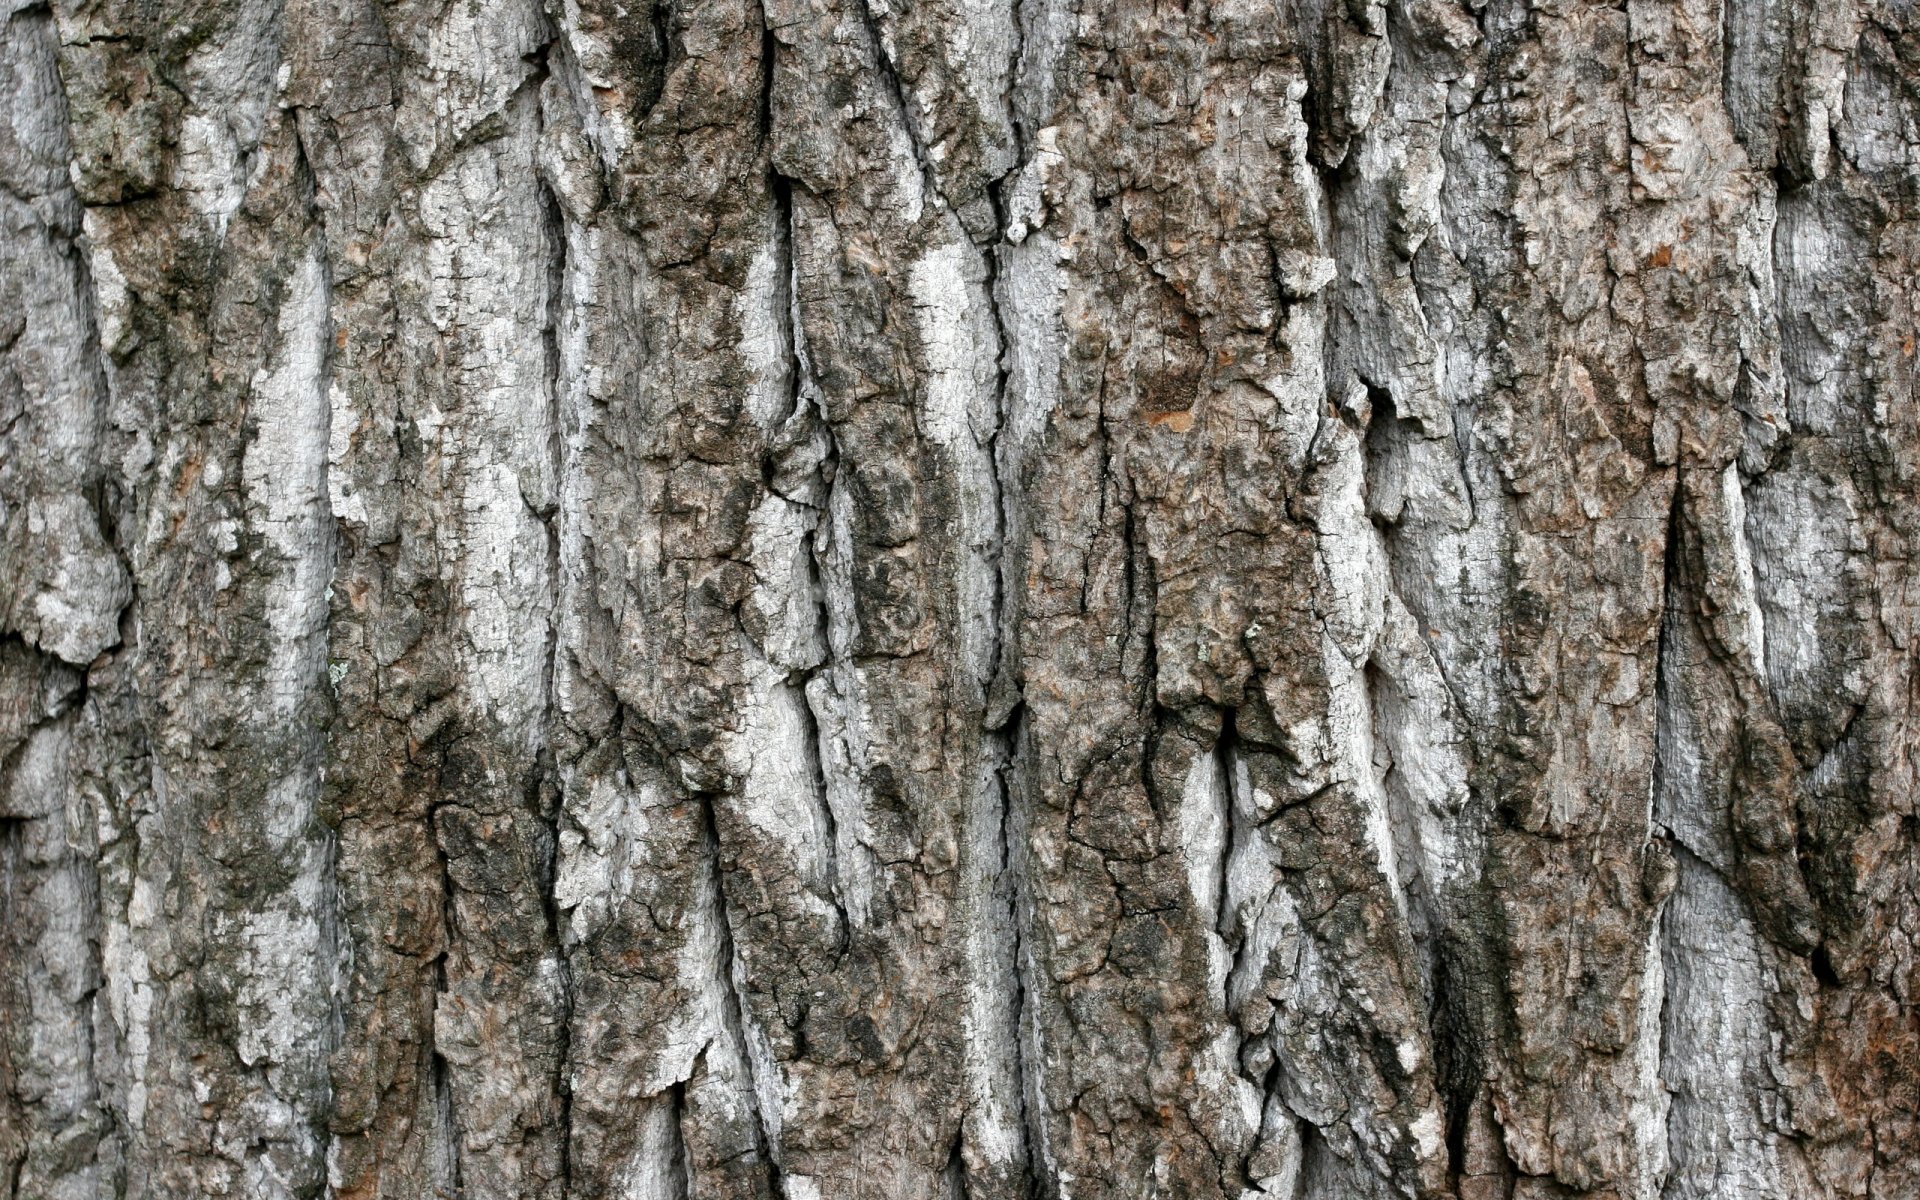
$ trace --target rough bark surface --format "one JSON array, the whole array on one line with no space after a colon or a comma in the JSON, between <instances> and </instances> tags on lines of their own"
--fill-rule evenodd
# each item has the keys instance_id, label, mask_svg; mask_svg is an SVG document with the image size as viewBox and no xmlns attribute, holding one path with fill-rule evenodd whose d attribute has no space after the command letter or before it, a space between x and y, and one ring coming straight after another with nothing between
<instances>
[{"instance_id":1,"label":"rough bark surface","mask_svg":"<svg viewBox=\"0 0 1920 1200\"><path fill-rule=\"evenodd\" d=\"M0 87L0 1196L751 1200L1121 1198L1773 1200L1920 1196L1920 375L1920 8L1899 0L141 0L5 1Z\"/></svg>"}]
</instances>

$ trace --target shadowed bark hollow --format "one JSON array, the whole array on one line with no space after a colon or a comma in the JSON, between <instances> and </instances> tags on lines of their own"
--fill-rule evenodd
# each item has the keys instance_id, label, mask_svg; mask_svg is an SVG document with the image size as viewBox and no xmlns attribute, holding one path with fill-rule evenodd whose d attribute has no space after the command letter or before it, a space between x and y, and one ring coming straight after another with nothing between
<instances>
[{"instance_id":1,"label":"shadowed bark hollow","mask_svg":"<svg viewBox=\"0 0 1920 1200\"><path fill-rule=\"evenodd\" d=\"M1920 8L1900 0L0 0L0 1196L516 1200L1910 1200L1920 1193L1920 756Z\"/></svg>"}]
</instances>

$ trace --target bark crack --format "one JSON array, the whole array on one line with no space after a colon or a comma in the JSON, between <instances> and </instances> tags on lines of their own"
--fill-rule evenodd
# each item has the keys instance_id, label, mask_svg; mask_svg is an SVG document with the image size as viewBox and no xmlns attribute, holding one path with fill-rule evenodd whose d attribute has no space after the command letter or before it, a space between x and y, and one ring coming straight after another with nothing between
<instances>
[{"instance_id":1,"label":"bark crack","mask_svg":"<svg viewBox=\"0 0 1920 1200\"><path fill-rule=\"evenodd\" d=\"M766 1073L779 1071L777 1064L756 1053L749 1036L749 1011L740 990L748 975L738 953L732 905L725 886L721 839L714 796L703 791L695 795L703 820L703 854L708 867L704 875L710 890L706 903L717 921L718 954L716 968L723 999L722 1023L752 1082L744 1099L753 1119L756 1149L766 1164L770 1189L776 1200L788 1200L780 1158L779 1140L767 1113L767 1097L778 1094L779 1080L766 1077Z\"/></svg>"},{"instance_id":2,"label":"bark crack","mask_svg":"<svg viewBox=\"0 0 1920 1200\"><path fill-rule=\"evenodd\" d=\"M957 212L942 188L923 142L918 123L908 103L906 94L882 29L874 14L870 0L853 0L859 18L871 41L875 71L900 120L913 159L926 187L949 213L957 216Z\"/></svg>"},{"instance_id":3,"label":"bark crack","mask_svg":"<svg viewBox=\"0 0 1920 1200\"><path fill-rule=\"evenodd\" d=\"M551 1086L559 1108L558 1150L563 1191L571 1188L573 1130L571 1072L574 994L572 962L565 943L565 922L558 896L562 824L565 820L564 786L554 748L556 731L563 722L559 702L561 601L565 566L559 521L567 459L561 323L566 304L569 244L566 213L543 173L537 182L549 248L545 325L542 334L546 359L547 449L550 493L534 511L546 535L549 610L542 677L541 745L529 783L535 818L543 829L542 900L549 951L557 976L557 1045Z\"/></svg>"}]
</instances>

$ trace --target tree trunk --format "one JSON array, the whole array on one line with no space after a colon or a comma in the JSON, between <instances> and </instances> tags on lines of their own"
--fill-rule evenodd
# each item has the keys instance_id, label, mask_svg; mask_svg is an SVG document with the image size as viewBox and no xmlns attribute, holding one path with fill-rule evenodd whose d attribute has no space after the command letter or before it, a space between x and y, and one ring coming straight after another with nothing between
<instances>
[{"instance_id":1,"label":"tree trunk","mask_svg":"<svg viewBox=\"0 0 1920 1200\"><path fill-rule=\"evenodd\" d=\"M9 0L0 119L0 1193L13 1197L909 1200L1172 1198L1757 1200L1920 1195L1920 662L1920 12L1895 0L1291 1L1036 0Z\"/></svg>"}]
</instances>

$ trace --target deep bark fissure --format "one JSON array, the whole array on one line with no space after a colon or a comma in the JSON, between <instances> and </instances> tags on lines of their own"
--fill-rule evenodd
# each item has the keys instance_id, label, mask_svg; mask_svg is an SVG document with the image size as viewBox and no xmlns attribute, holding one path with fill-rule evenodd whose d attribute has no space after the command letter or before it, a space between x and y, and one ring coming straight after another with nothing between
<instances>
[{"instance_id":1,"label":"deep bark fissure","mask_svg":"<svg viewBox=\"0 0 1920 1200\"><path fill-rule=\"evenodd\" d=\"M1213 750L1221 786L1221 811L1222 835L1218 855L1216 890L1213 906L1213 932L1227 941L1232 965L1222 983L1229 993L1246 940L1232 907L1230 883L1232 859L1248 833L1242 813L1252 809L1252 797L1241 793L1241 768L1236 708L1222 712L1220 731ZM1222 994L1223 1011L1231 1011L1231 995Z\"/></svg>"},{"instance_id":2,"label":"deep bark fissure","mask_svg":"<svg viewBox=\"0 0 1920 1200\"><path fill-rule=\"evenodd\" d=\"M327 1058L330 1063L347 1036L342 1003L347 965L346 903L339 868L339 834L318 811L310 819L319 825L322 842L320 935L318 949L325 962L328 997ZM325 314L317 385L322 396L332 395L335 351L333 266L324 251L326 240L326 213L319 199L319 184L300 123L301 113L296 107L288 111L296 173L319 266L320 311ZM339 573L341 551L338 518L333 509L330 456L321 458L318 525L325 532L326 590L330 593ZM321 706L323 727L330 738L333 712L327 653L322 653L310 687ZM318 1105L310 1117L320 1146L322 1164L331 1160L336 1134L323 1108ZM332 645L333 607L327 603L318 635L323 647ZM323 805L326 782L324 756L315 768L315 803ZM331 404L327 404L325 440L331 443L333 414Z\"/></svg>"},{"instance_id":3,"label":"deep bark fissure","mask_svg":"<svg viewBox=\"0 0 1920 1200\"><path fill-rule=\"evenodd\" d=\"M739 987L747 976L738 956L732 904L727 895L720 834L714 796L702 792L694 797L702 816L706 884L711 890L705 902L718 920L719 949L716 966L723 998L722 1019L727 1036L732 1040L740 1062L746 1066L751 1085L744 1100L752 1116L756 1150L767 1167L769 1187L776 1200L789 1200L783 1177L778 1143L762 1105L769 1088L778 1088L778 1081L760 1078L762 1069L778 1070L777 1063L762 1064L749 1042L748 1023L750 1013Z\"/></svg>"},{"instance_id":4,"label":"deep bark fissure","mask_svg":"<svg viewBox=\"0 0 1920 1200\"><path fill-rule=\"evenodd\" d=\"M912 155L927 191L940 201L941 206L957 216L958 211L945 194L924 143L917 120L910 105L892 56L888 50L882 29L872 10L870 0L851 0L857 7L857 16L867 33L871 46L875 71L905 135Z\"/></svg>"},{"instance_id":5,"label":"deep bark fissure","mask_svg":"<svg viewBox=\"0 0 1920 1200\"><path fill-rule=\"evenodd\" d=\"M1010 778L1020 753L1023 710L1014 681L1014 643L1008 574L1014 562L1007 545L1012 520L1004 477L1013 449L1004 438L1009 419L1011 363L1015 342L1003 305L1002 283L1008 218L1001 192L1004 180L995 180L988 189L995 230L992 242L980 250L986 274L982 291L992 319L997 353L994 387L994 426L985 439L986 466L992 497L993 544L988 561L992 575L989 618L994 637L982 685L981 747L992 764L999 808L1000 882L1006 893L1004 918L1013 938L1010 956L1013 1028L1002 1032L1011 1045L1019 1127L1025 1142L1024 1189L1031 1193L1040 1187L1041 1148L1032 1107L1044 1089L1025 1044L1028 996L1026 973L1028 889L1024 859L1025 828L1015 826L1016 806ZM1019 64L1021 42L1016 34L1015 67Z\"/></svg>"},{"instance_id":6,"label":"deep bark fissure","mask_svg":"<svg viewBox=\"0 0 1920 1200\"><path fill-rule=\"evenodd\" d=\"M437 1167L444 1171L455 1195L461 1194L463 1141L449 1061L438 1044L438 1028L433 1013L451 994L448 965L457 926L456 888L438 812L445 802L436 800L428 812L425 827L433 843L439 869L442 933L440 947L431 964L434 1000L428 1012L426 1047L428 1053L431 1091L434 1101L435 1127L432 1132L440 1157Z\"/></svg>"},{"instance_id":7,"label":"deep bark fissure","mask_svg":"<svg viewBox=\"0 0 1920 1200\"><path fill-rule=\"evenodd\" d=\"M1030 1196L1042 1195L1042 1135L1036 1101L1045 1093L1038 1064L1028 1050L1026 1032L1033 1018L1028 980L1031 931L1031 894L1023 830L1016 827L1015 788L1008 777L1018 770L1017 755L1024 740L1025 706L1016 704L1001 727L987 733L984 739L992 756L1001 807L999 873L1005 893L1005 917L1012 934L1011 957L1013 1001L1011 1008L1013 1028L1004 1032L1012 1046L1018 1117L1025 1153L1023 1193Z\"/></svg>"},{"instance_id":8,"label":"deep bark fissure","mask_svg":"<svg viewBox=\"0 0 1920 1200\"><path fill-rule=\"evenodd\" d=\"M22 817L0 816L0 945L5 947L9 966L23 960L24 950L12 935L16 925L19 903L17 895L28 819ZM0 1097L11 1128L13 1113L25 1111L30 1100L18 1090L10 1038L0 1045L0 1074L6 1085L4 1096ZM9 1155L5 1165L10 1200L18 1200L30 1147L23 1136L15 1152ZM0 996L10 1006L25 1003L25 997L16 997L9 978L0 975ZM9 781L12 772L0 766L0 786Z\"/></svg>"},{"instance_id":9,"label":"deep bark fissure","mask_svg":"<svg viewBox=\"0 0 1920 1200\"><path fill-rule=\"evenodd\" d=\"M822 871L828 899L834 907L838 920L836 956L845 956L850 949L855 932L847 910L840 873L839 854L839 826L829 798L829 781L825 767L828 751L828 740L810 694L813 681L823 668L815 666L784 685L795 690L803 725L802 740L807 750L807 782L814 811L822 829L824 861ZM815 575L814 584L819 586L817 552L810 549L811 568ZM817 609L823 641L826 618L825 604L823 600Z\"/></svg>"},{"instance_id":10,"label":"deep bark fissure","mask_svg":"<svg viewBox=\"0 0 1920 1200\"><path fill-rule=\"evenodd\" d=\"M1026 21L1028 0L1012 0L1011 24L1012 36L1004 102L1006 106L1008 127L1013 136L1012 165L1007 173L996 180L992 188L996 214L996 235L1004 243L1006 228L999 202L998 191L1007 179L1027 166L1027 120L1019 100L1022 79L1026 63L1027 35Z\"/></svg>"},{"instance_id":11,"label":"deep bark fissure","mask_svg":"<svg viewBox=\"0 0 1920 1200\"><path fill-rule=\"evenodd\" d=\"M781 292L775 307L784 322L782 333L789 379L788 410L780 419L783 426L808 419L801 409L812 397L818 404L812 415L827 440L825 455L815 472L823 490L817 506L804 499L782 497L812 510L814 524L804 537L806 552L806 589L813 598L814 633L822 658L791 677L785 686L795 689L803 722L802 739L808 754L807 781L815 815L823 832L823 878L839 921L837 954L845 956L855 935L842 884L839 856L840 823L833 809L827 765L831 757L831 745L812 693L816 679L831 682L840 652L833 645L824 541L829 536L834 489L839 486L840 446L807 358L802 321L793 191L796 182L769 170L778 261L776 275ZM776 470L772 454L763 456L763 475L771 482ZM772 78L769 58L768 87Z\"/></svg>"},{"instance_id":12,"label":"deep bark fissure","mask_svg":"<svg viewBox=\"0 0 1920 1200\"><path fill-rule=\"evenodd\" d=\"M557 894L565 789L554 747L561 718L558 692L564 564L559 510L567 464L560 327L566 304L569 238L564 209L544 178L538 186L549 252L545 319L542 340L546 361L545 378L548 464L552 477L552 494L539 508L529 504L545 530L549 608L543 656L541 746L528 782L531 813L544 830L541 878L545 932L558 980L557 1049L551 1086L558 1102L560 1174L563 1189L571 1188L573 1136L571 1070L574 989L571 960L563 930L565 922ZM541 72L545 74L548 42L541 51Z\"/></svg>"},{"instance_id":13,"label":"deep bark fissure","mask_svg":"<svg viewBox=\"0 0 1920 1200\"><path fill-rule=\"evenodd\" d=\"M1655 750L1649 801L1649 839L1665 839L1671 853L1691 854L1680 839L1660 822L1660 806L1672 767L1668 756L1676 751L1669 732L1673 728L1670 659L1674 652L1674 623L1687 618L1686 573L1684 526L1685 467L1676 467L1672 473L1672 492L1666 519L1660 585L1661 602L1655 644L1654 710ZM1668 987L1661 996L1658 1039L1654 1054L1662 1080L1672 1077L1669 1037L1674 990ZM1677 949L1678 931L1664 901L1654 915L1656 933L1650 953L1664 960ZM1662 1130L1669 1147L1686 1145L1674 1135L1679 1106L1669 1101Z\"/></svg>"},{"instance_id":14,"label":"deep bark fissure","mask_svg":"<svg viewBox=\"0 0 1920 1200\"><path fill-rule=\"evenodd\" d=\"M462 1148L454 1088L448 1061L437 1047L430 1050L430 1080L434 1106L439 1159L435 1164L437 1174L444 1173L445 1190L456 1196L464 1194ZM437 995L446 995L444 956L437 966Z\"/></svg>"},{"instance_id":15,"label":"deep bark fissure","mask_svg":"<svg viewBox=\"0 0 1920 1200\"><path fill-rule=\"evenodd\" d=\"M669 1088L669 1119L671 1138L668 1160L674 1172L669 1182L671 1191L682 1200L693 1200L693 1184L695 1173L690 1147L684 1133L687 1082L676 1082ZM701 1064L697 1059L694 1071L697 1075Z\"/></svg>"},{"instance_id":16,"label":"deep bark fissure","mask_svg":"<svg viewBox=\"0 0 1920 1200\"><path fill-rule=\"evenodd\" d=\"M969 1194L966 1181L966 1173L963 1157L964 1133L957 1133L943 1173L949 1200L967 1200Z\"/></svg>"}]
</instances>

